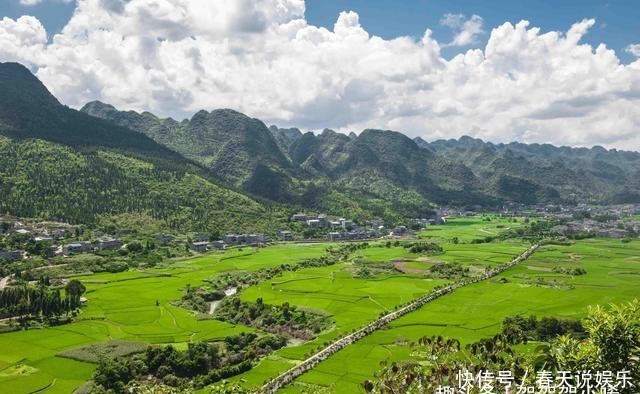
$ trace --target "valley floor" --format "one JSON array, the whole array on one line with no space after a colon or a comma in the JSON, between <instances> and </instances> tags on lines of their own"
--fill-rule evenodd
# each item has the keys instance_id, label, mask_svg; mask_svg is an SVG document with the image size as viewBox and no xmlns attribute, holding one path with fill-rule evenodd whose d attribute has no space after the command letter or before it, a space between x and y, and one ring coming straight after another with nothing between
<instances>
[{"instance_id":1,"label":"valley floor","mask_svg":"<svg viewBox=\"0 0 640 394\"><path fill-rule=\"evenodd\" d=\"M576 318L584 316L588 305L625 301L640 297L640 241L623 242L609 239L589 239L562 245L544 245L529 259L494 278L462 288L392 322L388 329L378 331L336 353L280 391L287 393L310 392L363 392L362 383L380 369L380 361L408 359L412 351L409 343L423 336L439 335L460 338L465 344L497 333L504 317L517 314ZM287 244L258 249L231 250L171 264L161 268L112 274L97 274L79 278L87 287L88 302L77 320L69 325L0 334L0 392L25 393L40 391L46 393L70 393L90 378L96 365L58 356L62 352L110 340L121 340L152 344L174 344L183 349L189 341L213 339L256 329L215 320L199 320L195 313L173 305L182 295L187 285L198 286L205 280L223 272L241 270L250 271L320 256L330 244ZM417 255L400 245L387 245L384 240L352 253L348 260L335 265L291 271L240 291L242 301L254 302L261 297L265 304L284 303L330 315L335 324L312 341L295 341L267 357L251 370L232 379L246 386L258 386L304 359L332 341L374 320L381 314L429 292L452 279L434 278L426 275L436 263L458 263L474 274L506 263L529 247L530 243L517 239L475 244L469 242L522 225L495 219L489 222L470 217L426 230L420 234L424 241L437 242L446 252L435 255ZM580 267L587 271L585 275L571 276L553 270L558 267ZM365 267L369 275L361 275Z\"/></svg>"}]
</instances>

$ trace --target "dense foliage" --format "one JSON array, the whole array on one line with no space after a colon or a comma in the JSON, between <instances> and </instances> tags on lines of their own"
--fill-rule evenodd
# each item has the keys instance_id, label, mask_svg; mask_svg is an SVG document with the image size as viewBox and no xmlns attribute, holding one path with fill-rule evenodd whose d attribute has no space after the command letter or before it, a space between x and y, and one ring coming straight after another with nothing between
<instances>
[{"instance_id":1,"label":"dense foliage","mask_svg":"<svg viewBox=\"0 0 640 394\"><path fill-rule=\"evenodd\" d=\"M573 276L577 276L584 275L586 274L586 270L584 268L578 267L554 267L552 272Z\"/></svg>"},{"instance_id":2,"label":"dense foliage","mask_svg":"<svg viewBox=\"0 0 640 394\"><path fill-rule=\"evenodd\" d=\"M391 262L367 262L355 261L357 268L353 272L353 278L368 279L374 278L380 275L398 274L402 274L403 271L397 268L395 264Z\"/></svg>"},{"instance_id":3,"label":"dense foliage","mask_svg":"<svg viewBox=\"0 0 640 394\"><path fill-rule=\"evenodd\" d=\"M547 341L561 335L570 335L577 338L581 338L585 336L585 330L580 320L560 319L553 317L544 317L539 320L534 315L526 317L519 315L506 317L503 322L501 335L510 343L514 344L525 343L530 340L541 341Z\"/></svg>"},{"instance_id":4,"label":"dense foliage","mask_svg":"<svg viewBox=\"0 0 640 394\"><path fill-rule=\"evenodd\" d=\"M469 276L470 270L468 266L464 266L458 263L438 263L429 268L429 272L431 276L439 278L444 278L448 279L461 278Z\"/></svg>"},{"instance_id":5,"label":"dense foliage","mask_svg":"<svg viewBox=\"0 0 640 394\"><path fill-rule=\"evenodd\" d=\"M402 246L406 249L411 253L420 254L438 254L443 252L444 250L441 246L435 243L427 242L414 242L410 243L406 243Z\"/></svg>"},{"instance_id":6,"label":"dense foliage","mask_svg":"<svg viewBox=\"0 0 640 394\"><path fill-rule=\"evenodd\" d=\"M81 303L80 299L86 290L84 285L77 280L73 280L68 283L64 289L65 297L62 297L61 289L57 288L50 288L43 283L37 286L24 285L15 287L8 287L0 291L0 318L14 317L24 323L31 319L39 319L48 320L54 318L58 318L64 315L68 315L80 307Z\"/></svg>"},{"instance_id":7,"label":"dense foliage","mask_svg":"<svg viewBox=\"0 0 640 394\"><path fill-rule=\"evenodd\" d=\"M260 297L253 303L243 302L237 297L229 297L224 300L214 313L214 318L238 324L242 324L280 335L306 340L314 339L319 333L333 325L331 318L326 315L292 306L287 301L281 305L266 305Z\"/></svg>"},{"instance_id":8,"label":"dense foliage","mask_svg":"<svg viewBox=\"0 0 640 394\"><path fill-rule=\"evenodd\" d=\"M184 293L177 305L187 309L190 309L202 313L207 313L210 309L210 303L213 301L220 300L226 296L223 290L213 290L208 286L193 287L189 285L186 288Z\"/></svg>"},{"instance_id":9,"label":"dense foliage","mask_svg":"<svg viewBox=\"0 0 640 394\"><path fill-rule=\"evenodd\" d=\"M98 393L105 391L113 393L122 393L129 392L127 386L132 381L151 378L168 386L185 388L189 387L200 388L248 370L261 357L284 346L287 342L282 338L271 336L259 336L253 333L243 333L235 336L230 336L219 342L201 342L189 343L187 349L183 351L177 349L171 345L165 346L151 346L143 353L121 358L106 358L101 360L94 374L94 381L97 386L94 391Z\"/></svg>"},{"instance_id":10,"label":"dense foliage","mask_svg":"<svg viewBox=\"0 0 640 394\"><path fill-rule=\"evenodd\" d=\"M283 222L284 213L266 209L260 204L242 195L217 186L195 172L187 172L178 168L165 168L115 152L103 151L84 153L72 148L38 140L14 141L0 139L0 194L4 196L0 201L0 211L18 216L66 220L72 223L93 224L103 216L134 212L149 216L165 228L186 231L194 230L205 232L235 231L276 228L279 221Z\"/></svg>"}]
</instances>

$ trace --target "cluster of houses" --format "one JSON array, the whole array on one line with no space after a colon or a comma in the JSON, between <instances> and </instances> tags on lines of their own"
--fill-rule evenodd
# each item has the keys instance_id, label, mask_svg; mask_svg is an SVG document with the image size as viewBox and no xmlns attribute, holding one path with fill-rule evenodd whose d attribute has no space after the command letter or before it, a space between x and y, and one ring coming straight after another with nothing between
<instances>
[{"instance_id":1,"label":"cluster of houses","mask_svg":"<svg viewBox=\"0 0 640 394\"><path fill-rule=\"evenodd\" d=\"M221 250L225 249L229 246L255 246L253 247L264 245L270 242L270 238L263 234L226 234L222 240L210 241L202 237L191 243L191 249L198 252L204 252L212 250Z\"/></svg>"},{"instance_id":2,"label":"cluster of houses","mask_svg":"<svg viewBox=\"0 0 640 394\"><path fill-rule=\"evenodd\" d=\"M329 240L333 241L350 240L362 240L375 238L381 236L377 231L363 228L357 228L359 229L348 230L350 231L337 232L335 231L329 232Z\"/></svg>"},{"instance_id":3,"label":"cluster of houses","mask_svg":"<svg viewBox=\"0 0 640 394\"><path fill-rule=\"evenodd\" d=\"M333 241L366 240L388 235L397 236L405 236L411 234L412 230L406 226L398 226L390 230L385 228L382 220L371 220L366 222L365 226L357 226L353 221L342 218L331 220L325 215L309 215L302 213L293 215L292 220L304 223L312 228L327 229L325 239ZM232 246L258 246L265 245L273 240L264 234L228 234L216 241L210 241L205 237L198 237L189 247L196 252L205 252L213 250L222 250ZM275 238L281 241L294 241L294 233L289 230L282 230L277 232ZM414 219L425 225L441 223L441 219Z\"/></svg>"},{"instance_id":4,"label":"cluster of houses","mask_svg":"<svg viewBox=\"0 0 640 394\"><path fill-rule=\"evenodd\" d=\"M352 220L348 220L344 218L334 219L336 220L330 220L326 215L322 214L314 215L310 215L303 213L299 213L292 216L292 221L299 222L303 222L311 228L328 228L332 230L340 229L347 230L352 230L355 226Z\"/></svg>"},{"instance_id":5,"label":"cluster of houses","mask_svg":"<svg viewBox=\"0 0 640 394\"><path fill-rule=\"evenodd\" d=\"M81 227L70 225L65 223L51 222L46 222L30 223L4 217L0 217L0 223L3 223L0 227L0 234L12 234L27 235L40 240L58 240L73 234L82 233L83 229Z\"/></svg>"},{"instance_id":6,"label":"cluster of houses","mask_svg":"<svg viewBox=\"0 0 640 394\"><path fill-rule=\"evenodd\" d=\"M293 241L294 237L292 232L288 230L280 230L282 231L278 231L277 236L278 239L284 241Z\"/></svg>"},{"instance_id":7,"label":"cluster of houses","mask_svg":"<svg viewBox=\"0 0 640 394\"><path fill-rule=\"evenodd\" d=\"M116 250L123 246L122 242L116 238L99 233L99 238L93 242L85 241L76 241L68 243L64 243L64 239L71 237L76 237L84 233L84 229L80 226L76 226L65 223L53 222L36 222L30 223L6 217L0 217L0 234L7 235L20 235L34 242L45 242L51 245L52 249L51 257L62 256L104 250ZM11 250L9 251L0 251L0 260L17 261L27 257L27 253L23 250Z\"/></svg>"},{"instance_id":8,"label":"cluster of houses","mask_svg":"<svg viewBox=\"0 0 640 394\"><path fill-rule=\"evenodd\" d=\"M640 204L632 204L600 207L584 204L567 206L548 204L529 206L510 204L503 207L501 216L526 216L558 219L562 223L551 230L558 235L566 235L582 233L600 237L623 238L640 236ZM292 221L314 229L324 230L315 233L332 241L366 240L386 236L401 237L411 235L415 229L445 223L445 217L456 217L474 215L481 208L471 210L447 207L443 207L432 217L407 219L406 224L387 229L381 219L370 220L362 225L345 218L330 218L326 215L299 213L292 216ZM64 239L72 237L76 239L83 234L84 230L81 226L74 226L66 223L48 222L30 223L0 216L0 235L8 235L15 234L24 236L35 242L47 242L53 246L52 256L65 256L96 251L117 250L123 248L123 242L116 238L97 232L92 233L93 242L87 241L78 241L63 243ZM192 250L199 252L225 249L230 246L261 246L272 241L266 234L228 234L218 240L212 242L205 236L198 237L189 245ZM0 250L0 260L16 261L28 256L24 250ZM283 241L294 241L294 233L288 229L276 232L276 239ZM164 245L174 242L177 237L171 234L155 234L155 240Z\"/></svg>"},{"instance_id":9,"label":"cluster of houses","mask_svg":"<svg viewBox=\"0 0 640 394\"><path fill-rule=\"evenodd\" d=\"M573 220L561 225L552 227L552 232L558 235L569 235L579 233L583 233L599 237L617 238L619 239L637 236L640 232L640 221L634 221L625 222L620 220L615 220L603 222L590 219L584 219L580 220Z\"/></svg>"},{"instance_id":10,"label":"cluster of houses","mask_svg":"<svg viewBox=\"0 0 640 394\"><path fill-rule=\"evenodd\" d=\"M429 218L413 218L408 220L409 224L417 227L422 228L429 226L436 225L445 224L446 222L445 216L439 213L434 216ZM472 211L467 211L462 213L466 216Z\"/></svg>"},{"instance_id":11,"label":"cluster of houses","mask_svg":"<svg viewBox=\"0 0 640 394\"><path fill-rule=\"evenodd\" d=\"M324 214L312 215L304 213L300 213L292 215L292 221L303 223L310 228L319 229L324 229L328 231L327 236L330 241L351 240L359 240L375 238L381 236L385 229L382 220L376 220L367 222L366 226L357 226L354 221L343 218L331 219ZM293 235L288 231L279 231L278 238L282 240L293 240Z\"/></svg>"},{"instance_id":12,"label":"cluster of houses","mask_svg":"<svg viewBox=\"0 0 640 394\"><path fill-rule=\"evenodd\" d=\"M300 222L312 228L322 229L326 229L328 239L332 241L349 240L361 240L375 238L390 234L385 228L381 220L376 220L368 221L365 227L357 226L353 221L342 218L331 220L325 215L309 215L302 213L293 215L292 220L296 222ZM232 246L258 246L265 245L273 240L264 234L227 234L219 240L211 241L206 237L196 237L195 241L191 243L190 248L195 251L200 252L205 252L213 250L222 250ZM290 230L280 230L275 235L276 239L282 241L294 241L294 233ZM398 235L407 231L406 227L401 226L393 230ZM160 241L165 239L159 236L155 238ZM403 231L399 231L400 227Z\"/></svg>"},{"instance_id":13,"label":"cluster of houses","mask_svg":"<svg viewBox=\"0 0 640 394\"><path fill-rule=\"evenodd\" d=\"M64 239L77 239L84 234L84 228L65 223L49 222L29 223L10 218L0 216L0 235L5 233L23 235L36 242L40 241L49 243L53 248L51 257L72 255L97 251L116 250L124 247L123 242L117 238L97 231L92 232L90 238L95 241L69 241L65 244ZM292 221L301 223L310 228L319 229L323 239L334 241L363 240L377 238L384 236L403 236L411 234L413 228L442 223L443 219L439 215L435 218L409 219L406 226L400 226L390 229L386 228L383 221L379 219L370 220L362 225L345 218L331 218L323 214L310 215L305 213L293 214ZM207 236L198 236L189 245L190 249L199 252L206 252L212 250L222 250L232 246L259 246L271 242L270 238L264 234L228 234L220 239L211 242ZM24 250L14 250L4 251L0 250L0 260L19 260L28 256ZM165 233L154 234L155 241L160 244L167 245L177 240L176 235ZM282 241L293 241L295 237L291 230L282 230L275 233L275 238ZM119 229L118 234L126 234L128 229Z\"/></svg>"},{"instance_id":14,"label":"cluster of houses","mask_svg":"<svg viewBox=\"0 0 640 394\"><path fill-rule=\"evenodd\" d=\"M619 217L627 217L635 215L640 215L640 204L627 204L604 206L600 206L584 203L579 203L574 205L552 204L544 204L528 205L513 203L508 203L503 206L501 210L502 216L517 216L552 217L560 219L572 219L575 215L587 212L593 217L604 215L611 215Z\"/></svg>"},{"instance_id":15,"label":"cluster of houses","mask_svg":"<svg viewBox=\"0 0 640 394\"><path fill-rule=\"evenodd\" d=\"M93 251L116 250L122 248L123 244L119 239L107 236L107 237L100 238L93 242L87 241L79 241L66 244L59 248L59 255L68 255L84 253Z\"/></svg>"},{"instance_id":16,"label":"cluster of houses","mask_svg":"<svg viewBox=\"0 0 640 394\"><path fill-rule=\"evenodd\" d=\"M71 235L81 234L83 231L82 227L70 225L71 224L56 222L27 222L8 217L0 216L0 234L13 234L26 235L38 240L46 240L48 241L61 239Z\"/></svg>"},{"instance_id":17,"label":"cluster of houses","mask_svg":"<svg viewBox=\"0 0 640 394\"><path fill-rule=\"evenodd\" d=\"M413 231L405 226L401 225L400 226L396 226L390 233L389 235L394 236L404 236L409 234Z\"/></svg>"},{"instance_id":18,"label":"cluster of houses","mask_svg":"<svg viewBox=\"0 0 640 394\"><path fill-rule=\"evenodd\" d=\"M552 227L552 232L557 235L570 235L581 233L599 237L620 238L634 237L640 235L640 204L628 204L608 206L596 206L583 203L574 205L542 204L527 207L523 206L511 206L503 210L503 215L525 215L559 220L562 224Z\"/></svg>"},{"instance_id":19,"label":"cluster of houses","mask_svg":"<svg viewBox=\"0 0 640 394\"><path fill-rule=\"evenodd\" d=\"M463 208L457 207L441 207L436 213L435 217L429 219L430 221L433 220L430 224L443 224L446 217L468 217L475 216L481 213L488 212L495 212L495 210L489 211L478 206Z\"/></svg>"},{"instance_id":20,"label":"cluster of houses","mask_svg":"<svg viewBox=\"0 0 640 394\"><path fill-rule=\"evenodd\" d=\"M634 237L640 234L640 219L634 219L640 217L640 205L631 204L608 206L592 206L585 204L578 204L574 206L553 205L552 204L535 206L535 212L536 216L557 219L563 223L555 227L551 230L558 235L569 235L579 233L587 234L599 237L620 238Z\"/></svg>"},{"instance_id":21,"label":"cluster of houses","mask_svg":"<svg viewBox=\"0 0 640 394\"><path fill-rule=\"evenodd\" d=\"M413 232L412 228L422 228L431 225L444 224L445 220L440 212L431 217L427 218L415 218L407 220L407 225L400 225L390 229L386 228L383 221L379 219L370 220L366 222L364 226L357 225L351 220L340 218L331 220L327 216L322 214L316 215L310 215L303 213L299 213L292 216L292 221L304 223L311 228L327 229L327 236L330 241L351 240L360 240L376 238L384 236L404 236L409 235ZM278 238L284 240L289 240L293 238L289 231L278 233Z\"/></svg>"}]
</instances>

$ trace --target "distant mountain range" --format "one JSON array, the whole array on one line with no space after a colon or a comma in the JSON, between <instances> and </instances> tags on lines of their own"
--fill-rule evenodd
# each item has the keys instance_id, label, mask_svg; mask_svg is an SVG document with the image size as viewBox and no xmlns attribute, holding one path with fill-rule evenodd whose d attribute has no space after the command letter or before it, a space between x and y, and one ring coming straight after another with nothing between
<instances>
[{"instance_id":1,"label":"distant mountain range","mask_svg":"<svg viewBox=\"0 0 640 394\"><path fill-rule=\"evenodd\" d=\"M274 127L230 109L197 112L190 120L162 119L148 112L120 111L108 104L93 101L77 111L61 105L27 69L16 63L0 63L0 212L86 222L132 214L144 215L167 226L207 231L285 226L288 214L296 210L315 210L354 218L381 217L391 221L430 214L435 206L443 204L497 206L507 202L525 203L571 203L582 201L605 203L640 202L640 153L595 148L589 149L533 144L494 144L469 137L429 142L393 131L368 129L358 134L347 135L327 129L318 134Z\"/></svg>"},{"instance_id":2,"label":"distant mountain range","mask_svg":"<svg viewBox=\"0 0 640 394\"><path fill-rule=\"evenodd\" d=\"M509 201L528 204L588 201L603 203L640 202L640 153L595 148L591 149L560 147L544 144L496 144L469 137L428 142L419 137L412 140L401 133L385 130L365 130L357 136L338 133L328 129L319 134L303 133L298 128L282 129L275 126L268 127L261 122L231 110L199 111L192 119L179 122L169 119L160 119L150 113L122 112L107 104L93 102L86 105L82 111L140 132L212 170L220 178L239 190L275 201L308 204L309 187L322 199L326 193L339 193L366 206L380 204L407 214L429 207L430 203L443 204L496 205ZM323 205L317 201L311 201L311 205Z\"/></svg>"}]
</instances>

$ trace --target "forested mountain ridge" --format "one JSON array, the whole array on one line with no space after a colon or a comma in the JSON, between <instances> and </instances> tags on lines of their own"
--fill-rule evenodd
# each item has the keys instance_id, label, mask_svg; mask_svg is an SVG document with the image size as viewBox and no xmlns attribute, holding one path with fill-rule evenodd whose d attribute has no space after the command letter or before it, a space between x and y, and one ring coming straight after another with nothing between
<instances>
[{"instance_id":1,"label":"forested mountain ridge","mask_svg":"<svg viewBox=\"0 0 640 394\"><path fill-rule=\"evenodd\" d=\"M536 144L492 144L468 137L428 142L421 138L411 139L400 133L387 130L366 130L358 135L347 135L327 129L318 134L302 132L297 128L284 129L270 126L271 139L261 134L264 150L271 152L270 156L284 159L267 161L265 175L260 177L256 170L247 169L246 174L254 174L253 179L273 179L268 183L278 185L272 189L241 186L241 190L277 201L293 201L316 208L333 207L322 200L330 194L353 201L368 210L379 213L391 209L403 214L419 214L430 209L433 203L496 206L508 201L528 204L587 201L604 203L640 201L640 154L613 150L559 147ZM112 106L108 111L95 109L97 104L89 103L84 111L127 126L134 124L136 117L153 115L117 111ZM243 117L227 118L227 133L222 135L220 126L199 132L218 134L217 144L233 143L238 125L233 125ZM214 173L223 180L232 177L238 166L229 162L217 162ZM154 129L140 123L136 129L161 142ZM181 135L189 145L198 144L199 138L195 132L186 132ZM189 148L174 145L175 149L188 156ZM236 145L240 153L245 149L240 145ZM242 159L235 163L242 167Z\"/></svg>"},{"instance_id":2,"label":"forested mountain ridge","mask_svg":"<svg viewBox=\"0 0 640 394\"><path fill-rule=\"evenodd\" d=\"M262 122L231 110L200 111L187 121L163 120L150 113L123 112L97 101L84 106L85 114L61 105L27 69L15 63L0 63L0 160L0 211L7 213L88 223L107 217L132 213L145 215L167 227L211 232L268 229L284 226L293 207L361 219L379 217L389 220L428 215L436 204L482 205L495 207L508 200L523 203L592 201L599 202L640 202L640 153L600 149L572 148L533 144L493 144L467 137L429 142L410 138L396 131L370 129L350 136L327 129L319 134L266 126ZM260 197L259 201L242 193Z\"/></svg>"},{"instance_id":3,"label":"forested mountain ridge","mask_svg":"<svg viewBox=\"0 0 640 394\"><path fill-rule=\"evenodd\" d=\"M118 149L130 153L149 156L158 159L165 159L173 161L186 162L179 154L157 143L152 139L144 135L133 133L127 129L63 106L29 70L17 63L0 63L0 129L4 135L21 139L30 138L39 138L84 149L89 149L97 147Z\"/></svg>"},{"instance_id":4,"label":"forested mountain ridge","mask_svg":"<svg viewBox=\"0 0 640 394\"><path fill-rule=\"evenodd\" d=\"M399 218L405 215L412 215L430 211L430 203L414 191L402 189L377 174L382 168L373 170L367 167L365 173L357 173L340 168L333 169L336 158L332 156L347 148L344 166L349 167L351 161L358 160L356 151L350 149L355 140L327 129L315 144L306 144L309 138L316 138L312 133L301 134L297 129L284 130L275 128L269 129L261 122L231 110L198 111L191 119L180 122L170 119L160 119L150 114L116 110L110 105L98 102L91 102L84 106L82 111L143 133L209 168L213 176L242 192L281 203L299 204L307 209L354 217L374 217ZM327 156L326 168L314 169L313 159L322 160L322 156ZM335 145L335 152L327 148Z\"/></svg>"},{"instance_id":5,"label":"forested mountain ridge","mask_svg":"<svg viewBox=\"0 0 640 394\"><path fill-rule=\"evenodd\" d=\"M26 217L63 220L75 223L92 224L106 218L131 214L146 217L162 228L213 233L224 231L253 231L270 229L283 222L287 215L280 207L269 207L244 195L220 186L213 182L208 171L142 134L71 109L61 105L27 69L15 63L0 63L0 213Z\"/></svg>"},{"instance_id":6,"label":"forested mountain ridge","mask_svg":"<svg viewBox=\"0 0 640 394\"><path fill-rule=\"evenodd\" d=\"M478 177L495 182L498 192L504 193L508 196L508 185L511 180L516 179L544 186L542 199L559 197L566 200L591 199L598 202L613 203L640 202L640 153L630 151L608 150L598 146L591 148L558 147L548 144L526 144L515 142L507 144L496 144L464 136L457 140L438 140L430 143L423 141L416 141L420 146L433 152L439 156L444 156L470 167ZM521 196L520 200L527 202L526 196Z\"/></svg>"},{"instance_id":7,"label":"forested mountain ridge","mask_svg":"<svg viewBox=\"0 0 640 394\"><path fill-rule=\"evenodd\" d=\"M340 187L354 194L364 193L394 203L401 212L424 215L432 207L431 203L480 204L486 205L496 203L491 196L482 195L471 172L463 165L436 157L428 151L419 148L411 139L396 131L367 129L355 138L328 130L316 136L308 132L292 146L291 155L294 163L300 163L302 168L329 177Z\"/></svg>"},{"instance_id":8,"label":"forested mountain ridge","mask_svg":"<svg viewBox=\"0 0 640 394\"><path fill-rule=\"evenodd\" d=\"M267 127L260 121L229 109L220 109L209 112L200 110L191 119L178 122L170 118L161 119L147 112L140 114L132 111L120 112L110 105L95 101L85 105L81 110L90 115L108 120L116 124L139 132L199 163L209 169L219 179L230 186L245 192L283 202L291 202L291 163L283 153Z\"/></svg>"}]
</instances>

